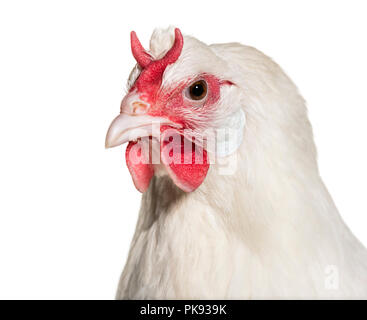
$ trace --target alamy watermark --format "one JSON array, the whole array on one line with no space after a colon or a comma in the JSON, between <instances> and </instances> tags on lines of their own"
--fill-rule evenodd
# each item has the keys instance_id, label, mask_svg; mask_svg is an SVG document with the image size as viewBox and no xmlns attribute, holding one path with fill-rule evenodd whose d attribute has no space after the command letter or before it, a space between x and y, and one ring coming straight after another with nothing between
<instances>
[{"instance_id":1,"label":"alamy watermark","mask_svg":"<svg viewBox=\"0 0 367 320\"><path fill-rule=\"evenodd\" d=\"M327 265L324 270L325 277L324 282L324 286L326 290L338 290L339 288L339 271L337 266L333 265Z\"/></svg>"},{"instance_id":2,"label":"alamy watermark","mask_svg":"<svg viewBox=\"0 0 367 320\"><path fill-rule=\"evenodd\" d=\"M193 165L198 165L207 163L212 164L217 164L219 170L219 174L226 175L231 175L235 173L237 168L237 150L240 144L238 130L230 128L212 129L208 129L202 132L198 133L192 130L178 130L170 128L161 128L159 124L153 123L151 128L138 128L140 138L136 139L137 130L134 131L135 144L131 146L128 154L129 160L132 164L158 164L162 163L168 165L174 164Z\"/></svg>"}]
</instances>

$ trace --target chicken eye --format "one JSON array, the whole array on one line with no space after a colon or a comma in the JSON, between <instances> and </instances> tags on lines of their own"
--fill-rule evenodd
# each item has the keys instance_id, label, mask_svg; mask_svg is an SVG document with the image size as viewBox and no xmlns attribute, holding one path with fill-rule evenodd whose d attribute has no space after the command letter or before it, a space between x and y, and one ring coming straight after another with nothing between
<instances>
[{"instance_id":1,"label":"chicken eye","mask_svg":"<svg viewBox=\"0 0 367 320\"><path fill-rule=\"evenodd\" d=\"M192 100L201 100L206 96L207 92L207 85L205 81L201 80L199 81L197 81L190 86L189 89L189 95Z\"/></svg>"}]
</instances>

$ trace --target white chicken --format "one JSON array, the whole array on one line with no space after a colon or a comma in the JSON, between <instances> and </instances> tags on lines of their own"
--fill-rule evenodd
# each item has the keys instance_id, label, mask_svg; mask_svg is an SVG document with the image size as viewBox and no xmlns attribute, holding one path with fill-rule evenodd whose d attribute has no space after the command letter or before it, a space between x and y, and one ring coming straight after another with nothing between
<instances>
[{"instance_id":1,"label":"white chicken","mask_svg":"<svg viewBox=\"0 0 367 320\"><path fill-rule=\"evenodd\" d=\"M128 80L128 92L121 104L121 113L112 123L106 136L106 147L113 147L129 141L126 153L127 163L135 185L143 194L139 218L127 261L119 283L117 299L199 299L367 298L367 251L345 225L319 175L316 158L316 151L304 101L291 81L275 62L256 49L236 43L207 45L190 36L183 36L178 29L155 30L151 38L149 51L144 50L133 31L131 35L132 51L137 63Z\"/></svg>"}]
</instances>

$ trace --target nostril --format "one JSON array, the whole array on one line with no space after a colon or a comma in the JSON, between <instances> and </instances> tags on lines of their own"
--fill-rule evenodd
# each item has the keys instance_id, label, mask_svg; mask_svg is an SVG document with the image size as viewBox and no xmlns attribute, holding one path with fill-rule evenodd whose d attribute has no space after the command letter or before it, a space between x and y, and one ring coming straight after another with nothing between
<instances>
[{"instance_id":1,"label":"nostril","mask_svg":"<svg viewBox=\"0 0 367 320\"><path fill-rule=\"evenodd\" d=\"M148 107L145 103L141 102L138 102L136 101L132 103L132 113L135 115L143 114L147 112Z\"/></svg>"}]
</instances>

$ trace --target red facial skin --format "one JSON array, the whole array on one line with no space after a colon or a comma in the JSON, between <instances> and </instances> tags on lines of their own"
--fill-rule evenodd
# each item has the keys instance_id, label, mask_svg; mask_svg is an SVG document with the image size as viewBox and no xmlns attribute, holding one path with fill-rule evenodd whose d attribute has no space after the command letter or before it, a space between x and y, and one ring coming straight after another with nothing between
<instances>
[{"instance_id":1,"label":"red facial skin","mask_svg":"<svg viewBox=\"0 0 367 320\"><path fill-rule=\"evenodd\" d=\"M130 92L138 91L140 100L147 102L151 106L147 113L147 115L159 117L164 117L174 122L182 125L184 129L193 129L195 125L192 118L185 117L185 115L190 114L186 111L190 110L198 115L204 114L207 119L213 111L213 107L220 98L220 89L221 85L225 85L229 83L221 80L212 75L202 74L187 80L169 88L161 88L161 81L148 86L149 90L144 90L146 89L145 85L141 85L138 78L136 82L130 90ZM203 80L207 83L208 89L207 96L201 101L194 101L185 96L185 91L190 85L199 80ZM143 87L144 91L141 91Z\"/></svg>"},{"instance_id":2,"label":"red facial skin","mask_svg":"<svg viewBox=\"0 0 367 320\"><path fill-rule=\"evenodd\" d=\"M146 102L151 106L147 114L154 117L164 117L174 122L182 125L182 130L173 129L169 127L161 127L161 159L174 183L185 192L190 192L199 187L204 180L208 171L209 167L206 150L199 149L203 156L200 162L196 164L196 155L199 147L195 145L187 152L183 147L185 138L181 132L185 129L198 129L198 125L195 122L194 117L190 117L190 112L197 113L196 116L205 115L206 119L210 117L214 110L213 108L220 97L220 86L228 84L221 81L212 75L203 74L183 82L172 88L161 88L161 81L154 83L150 86L148 91L141 92L142 87L147 89L139 83L139 77L130 92L140 92L140 99ZM131 141L126 152L127 164L133 178L135 185L139 191L145 192L149 186L149 183L154 174L154 165L150 164L134 164L129 160L131 148L136 144ZM182 137L181 142L180 155L177 157L182 160L182 163L167 163L168 153L173 151L167 149L168 140L165 137L178 134ZM204 80L207 84L207 96L201 101L195 101L186 96L188 86L198 80ZM184 159L191 159L190 163L185 163Z\"/></svg>"}]
</instances>

